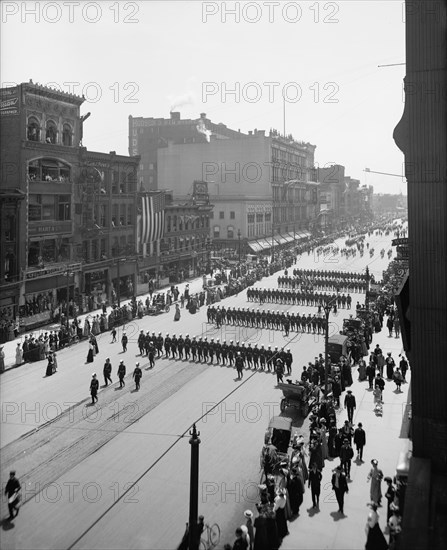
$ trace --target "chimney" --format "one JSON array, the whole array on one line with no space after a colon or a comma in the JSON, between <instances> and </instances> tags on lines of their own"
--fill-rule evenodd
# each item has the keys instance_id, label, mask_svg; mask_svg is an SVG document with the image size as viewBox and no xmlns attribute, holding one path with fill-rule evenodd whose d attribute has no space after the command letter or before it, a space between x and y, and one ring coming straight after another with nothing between
<instances>
[{"instance_id":1,"label":"chimney","mask_svg":"<svg viewBox=\"0 0 447 550\"><path fill-rule=\"evenodd\" d=\"M252 136L253 135L253 131L249 130L248 133L249 136Z\"/></svg>"},{"instance_id":2,"label":"chimney","mask_svg":"<svg viewBox=\"0 0 447 550\"><path fill-rule=\"evenodd\" d=\"M170 114L171 120L180 120L180 112L171 112Z\"/></svg>"},{"instance_id":3,"label":"chimney","mask_svg":"<svg viewBox=\"0 0 447 550\"><path fill-rule=\"evenodd\" d=\"M206 113L200 113L200 118L205 119L206 119Z\"/></svg>"}]
</instances>

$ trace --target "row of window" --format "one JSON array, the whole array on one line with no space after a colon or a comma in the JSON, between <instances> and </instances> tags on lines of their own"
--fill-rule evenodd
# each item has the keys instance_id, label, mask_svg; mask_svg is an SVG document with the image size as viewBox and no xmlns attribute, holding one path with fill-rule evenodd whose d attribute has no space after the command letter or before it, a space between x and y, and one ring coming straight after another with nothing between
<instances>
[{"instance_id":1,"label":"row of window","mask_svg":"<svg viewBox=\"0 0 447 550\"><path fill-rule=\"evenodd\" d=\"M69 123L65 122L61 126L53 120L50 119L45 122L44 128L42 128L41 123L35 116L29 116L27 123L27 139L30 141L34 141L39 142L44 141L45 143L58 144L66 146L73 146L73 128Z\"/></svg>"},{"instance_id":2,"label":"row of window","mask_svg":"<svg viewBox=\"0 0 447 550\"><path fill-rule=\"evenodd\" d=\"M94 225L98 228L105 228L109 227L109 220L112 227L132 226L134 222L134 208L132 204L126 205L120 204L122 205L114 204L112 207L112 214L110 219L110 209L108 205L104 204L97 204L90 208L83 208L82 221L84 227L87 226L93 220Z\"/></svg>"},{"instance_id":3,"label":"row of window","mask_svg":"<svg viewBox=\"0 0 447 550\"><path fill-rule=\"evenodd\" d=\"M220 211L219 214L219 219L225 219L225 213L224 211ZM235 213L234 211L230 211L230 219L235 219ZM210 219L214 219L214 213L213 210L210 214Z\"/></svg>"},{"instance_id":4,"label":"row of window","mask_svg":"<svg viewBox=\"0 0 447 550\"><path fill-rule=\"evenodd\" d=\"M250 213L248 214L247 215L247 223L250 224L256 223L254 222L260 223L265 221L266 222L270 222L271 220L271 213L264 213L266 214L261 213L253 214L255 213Z\"/></svg>"},{"instance_id":5,"label":"row of window","mask_svg":"<svg viewBox=\"0 0 447 550\"><path fill-rule=\"evenodd\" d=\"M178 252L193 251L202 250L206 248L206 238L199 236L192 236L183 238L175 237L164 238L162 242L162 248L166 248L167 251L172 252Z\"/></svg>"},{"instance_id":6,"label":"row of window","mask_svg":"<svg viewBox=\"0 0 447 550\"><path fill-rule=\"evenodd\" d=\"M28 217L28 221L67 221L71 220L71 195L49 195L29 194Z\"/></svg>"},{"instance_id":7,"label":"row of window","mask_svg":"<svg viewBox=\"0 0 447 550\"><path fill-rule=\"evenodd\" d=\"M167 215L166 218L165 226L167 233L179 231L184 231L198 229L202 228L209 227L209 216L205 215Z\"/></svg>"},{"instance_id":8,"label":"row of window","mask_svg":"<svg viewBox=\"0 0 447 550\"><path fill-rule=\"evenodd\" d=\"M127 235L129 236L114 237L111 243L111 249L108 251L108 246L107 239L95 239L82 241L82 253L83 261L89 263L108 259L112 257L116 257L128 254L133 254L135 251L135 240L133 235Z\"/></svg>"}]
</instances>

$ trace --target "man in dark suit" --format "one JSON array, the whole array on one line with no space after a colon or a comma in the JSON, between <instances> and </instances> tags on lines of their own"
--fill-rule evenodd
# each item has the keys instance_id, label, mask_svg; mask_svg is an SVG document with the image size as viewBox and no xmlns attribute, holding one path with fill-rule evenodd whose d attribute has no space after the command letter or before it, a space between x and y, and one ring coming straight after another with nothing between
<instances>
[{"instance_id":1,"label":"man in dark suit","mask_svg":"<svg viewBox=\"0 0 447 550\"><path fill-rule=\"evenodd\" d=\"M337 466L333 472L332 479L332 487L335 493L336 497L339 507L339 512L344 515L344 495L349 492L346 476L342 470L341 466Z\"/></svg>"}]
</instances>

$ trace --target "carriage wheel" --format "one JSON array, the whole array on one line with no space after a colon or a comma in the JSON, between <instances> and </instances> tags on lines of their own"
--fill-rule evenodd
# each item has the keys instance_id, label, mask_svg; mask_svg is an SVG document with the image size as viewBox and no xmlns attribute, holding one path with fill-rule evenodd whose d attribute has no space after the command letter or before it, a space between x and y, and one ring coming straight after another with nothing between
<instances>
[{"instance_id":1,"label":"carriage wheel","mask_svg":"<svg viewBox=\"0 0 447 550\"><path fill-rule=\"evenodd\" d=\"M210 526L209 531L209 535L212 546L216 546L219 544L220 538L220 529L218 525L214 524Z\"/></svg>"},{"instance_id":2,"label":"carriage wheel","mask_svg":"<svg viewBox=\"0 0 447 550\"><path fill-rule=\"evenodd\" d=\"M165 312L168 313L170 311L170 307L168 304L165 308Z\"/></svg>"},{"instance_id":3,"label":"carriage wheel","mask_svg":"<svg viewBox=\"0 0 447 550\"><path fill-rule=\"evenodd\" d=\"M287 399L283 398L280 403L280 408L281 412L284 412L286 408L287 404L286 400Z\"/></svg>"}]
</instances>

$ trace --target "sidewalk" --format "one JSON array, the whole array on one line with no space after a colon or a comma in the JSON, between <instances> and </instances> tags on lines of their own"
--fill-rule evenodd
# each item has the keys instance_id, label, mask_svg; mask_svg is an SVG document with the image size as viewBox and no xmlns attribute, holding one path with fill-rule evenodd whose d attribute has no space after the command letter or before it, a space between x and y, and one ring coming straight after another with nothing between
<instances>
[{"instance_id":1,"label":"sidewalk","mask_svg":"<svg viewBox=\"0 0 447 550\"><path fill-rule=\"evenodd\" d=\"M15 352L17 343L23 343L26 335L35 335L39 336L43 333L59 329L61 323L49 323L49 324L22 334L16 338L2 344L5 355L5 371L19 367L28 363L23 363L20 365L16 365L15 360ZM182 283L174 285L179 288L181 294L183 293L187 284L189 284L191 294L195 294L201 291L203 287L203 276L189 280L186 280ZM78 316L78 319L82 324L86 318L102 314L102 308L85 313ZM139 295L135 298L144 302L149 295L147 291L145 294ZM170 286L154 291L154 294L166 292L171 287ZM121 300L121 305L130 304L131 299ZM110 311L110 305L107 309Z\"/></svg>"},{"instance_id":2,"label":"sidewalk","mask_svg":"<svg viewBox=\"0 0 447 550\"><path fill-rule=\"evenodd\" d=\"M400 452L411 448L411 441L407 438L409 389L411 380L411 369L407 374L407 383L403 385L401 393L396 393L394 383L387 380L384 392L383 416L376 416L373 410L373 394L368 388L368 382L358 382L356 369L352 369L354 382L350 388L356 398L357 406L354 416L354 427L361 421L366 432L366 445L364 451L363 462L352 461L351 478L349 484L349 493L345 495L345 517L338 513L338 506L331 485L332 470L340 463L338 458L327 460L323 472L319 510L313 509L310 490L306 487L303 503L298 518L288 524L290 535L284 539L281 550L313 550L329 549L346 550L364 548L366 541L365 525L370 508L366 505L370 502L370 485L367 479L373 457L377 459L384 476L394 477ZM400 361L399 354L403 351L401 338L389 337L385 325L381 332L374 335L370 351L379 344L385 355L390 351L397 365ZM380 526L383 532L387 521L387 501L383 495L382 506L378 509ZM341 407L337 413L337 424L340 428L348 417L343 407L345 391L340 398ZM382 493L384 496L386 484L382 480Z\"/></svg>"}]
</instances>

